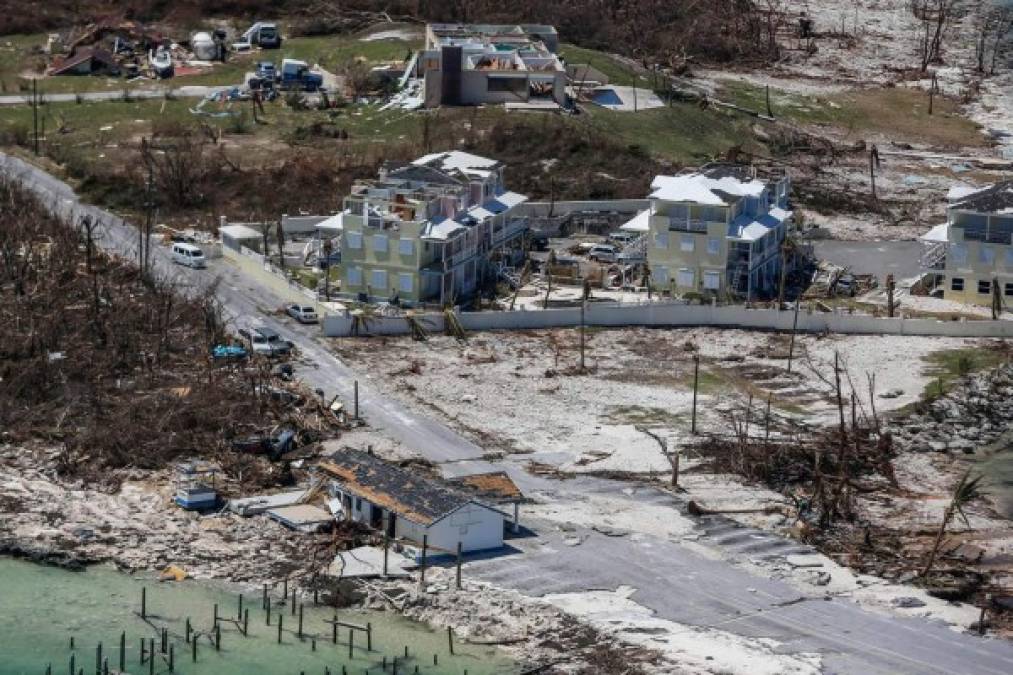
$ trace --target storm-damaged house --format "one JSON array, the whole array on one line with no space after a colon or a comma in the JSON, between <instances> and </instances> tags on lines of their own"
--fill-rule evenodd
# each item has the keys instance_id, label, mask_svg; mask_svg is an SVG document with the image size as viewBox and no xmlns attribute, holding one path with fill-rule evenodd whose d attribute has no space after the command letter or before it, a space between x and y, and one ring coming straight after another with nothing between
<instances>
[{"instance_id":1,"label":"storm-damaged house","mask_svg":"<svg viewBox=\"0 0 1013 675\"><path fill-rule=\"evenodd\" d=\"M558 35L553 27L538 25L493 25L431 24L427 26L425 48L414 56L408 68L408 76L424 80L424 105L429 108L444 105L474 105L504 103L563 105L566 100L567 73L563 64L555 53L558 48Z\"/></svg>"},{"instance_id":2,"label":"storm-damaged house","mask_svg":"<svg viewBox=\"0 0 1013 675\"><path fill-rule=\"evenodd\" d=\"M474 295L483 284L514 269L525 257L523 239L529 224L518 208L528 198L506 189L502 162L455 150L426 155L406 165L384 167L378 179L356 181L344 203L345 209L340 216L341 294L364 301L394 300L412 306L428 302L443 305L461 301Z\"/></svg>"},{"instance_id":3,"label":"storm-damaged house","mask_svg":"<svg viewBox=\"0 0 1013 675\"><path fill-rule=\"evenodd\" d=\"M344 517L385 532L391 537L422 544L424 536L429 549L455 553L459 543L464 553L497 549L503 546L506 517L491 501L519 503L521 496L508 477L479 480L477 486L466 483L452 483L431 478L416 469L403 468L382 460L369 452L347 449L335 452L318 464L318 470L331 481L329 491L332 497L340 501Z\"/></svg>"}]
</instances>

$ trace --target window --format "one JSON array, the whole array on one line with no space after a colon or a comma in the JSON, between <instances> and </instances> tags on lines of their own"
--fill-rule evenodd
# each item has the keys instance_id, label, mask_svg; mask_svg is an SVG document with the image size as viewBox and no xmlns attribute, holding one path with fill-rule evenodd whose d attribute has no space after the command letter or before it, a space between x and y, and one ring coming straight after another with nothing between
<instances>
[{"instance_id":1,"label":"window","mask_svg":"<svg viewBox=\"0 0 1013 675\"><path fill-rule=\"evenodd\" d=\"M402 238L399 242L399 254L408 256L413 255L414 251L414 242L410 239L406 239Z\"/></svg>"},{"instance_id":2,"label":"window","mask_svg":"<svg viewBox=\"0 0 1013 675\"><path fill-rule=\"evenodd\" d=\"M695 279L693 270L687 269L680 269L677 274L677 285L681 287L694 288L694 279Z\"/></svg>"},{"instance_id":3,"label":"window","mask_svg":"<svg viewBox=\"0 0 1013 675\"><path fill-rule=\"evenodd\" d=\"M1006 282L1004 286L1004 295L1008 297L1013 295L1013 283Z\"/></svg>"},{"instance_id":4,"label":"window","mask_svg":"<svg viewBox=\"0 0 1013 675\"><path fill-rule=\"evenodd\" d=\"M663 266L652 267L652 279L655 284L661 286L667 285L669 280L668 268Z\"/></svg>"},{"instance_id":5,"label":"window","mask_svg":"<svg viewBox=\"0 0 1013 675\"><path fill-rule=\"evenodd\" d=\"M347 272L348 280L348 284L351 286L362 286L362 272L361 268L355 267L350 267Z\"/></svg>"},{"instance_id":6,"label":"window","mask_svg":"<svg viewBox=\"0 0 1013 675\"><path fill-rule=\"evenodd\" d=\"M706 271L704 274L704 288L708 290L718 290L720 287L720 272L714 271Z\"/></svg>"},{"instance_id":7,"label":"window","mask_svg":"<svg viewBox=\"0 0 1013 675\"><path fill-rule=\"evenodd\" d=\"M362 236L360 232L348 232L346 235L346 241L349 249L362 249Z\"/></svg>"},{"instance_id":8,"label":"window","mask_svg":"<svg viewBox=\"0 0 1013 675\"><path fill-rule=\"evenodd\" d=\"M951 278L951 290L953 291L962 292L964 289L964 278Z\"/></svg>"},{"instance_id":9,"label":"window","mask_svg":"<svg viewBox=\"0 0 1013 675\"><path fill-rule=\"evenodd\" d=\"M967 253L968 253L966 245L953 245L950 250L954 264L965 265L967 261Z\"/></svg>"},{"instance_id":10,"label":"window","mask_svg":"<svg viewBox=\"0 0 1013 675\"><path fill-rule=\"evenodd\" d=\"M680 247L681 251L686 252L690 252L694 251L695 247L695 238L690 235L685 235L681 237Z\"/></svg>"},{"instance_id":11,"label":"window","mask_svg":"<svg viewBox=\"0 0 1013 675\"><path fill-rule=\"evenodd\" d=\"M979 262L986 264L994 264L995 252L993 247L983 245L979 247Z\"/></svg>"},{"instance_id":12,"label":"window","mask_svg":"<svg viewBox=\"0 0 1013 675\"><path fill-rule=\"evenodd\" d=\"M659 232L655 234L655 248L668 249L668 232Z\"/></svg>"},{"instance_id":13,"label":"window","mask_svg":"<svg viewBox=\"0 0 1013 675\"><path fill-rule=\"evenodd\" d=\"M411 274L403 273L399 275L399 291L406 293L413 293L413 275Z\"/></svg>"},{"instance_id":14,"label":"window","mask_svg":"<svg viewBox=\"0 0 1013 675\"><path fill-rule=\"evenodd\" d=\"M720 239L716 238L708 238L707 243L707 253L710 255L718 255L720 252L720 248L721 244Z\"/></svg>"},{"instance_id":15,"label":"window","mask_svg":"<svg viewBox=\"0 0 1013 675\"><path fill-rule=\"evenodd\" d=\"M379 252L387 252L388 248L388 239L386 235L378 234L373 236L373 245L374 251Z\"/></svg>"},{"instance_id":16,"label":"window","mask_svg":"<svg viewBox=\"0 0 1013 675\"><path fill-rule=\"evenodd\" d=\"M979 280L977 286L977 292L980 294L989 294L991 291L991 282L988 280Z\"/></svg>"},{"instance_id":17,"label":"window","mask_svg":"<svg viewBox=\"0 0 1013 675\"><path fill-rule=\"evenodd\" d=\"M371 272L370 283L371 287L375 290L387 290L387 272L384 270L374 270Z\"/></svg>"}]
</instances>

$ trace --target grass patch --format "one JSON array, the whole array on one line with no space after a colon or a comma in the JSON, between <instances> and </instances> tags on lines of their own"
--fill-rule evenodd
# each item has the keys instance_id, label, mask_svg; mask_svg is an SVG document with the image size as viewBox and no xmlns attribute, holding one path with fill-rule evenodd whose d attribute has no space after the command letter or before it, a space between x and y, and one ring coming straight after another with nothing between
<instances>
[{"instance_id":1,"label":"grass patch","mask_svg":"<svg viewBox=\"0 0 1013 675\"><path fill-rule=\"evenodd\" d=\"M1005 349L995 348L969 347L933 352L924 357L925 367L923 371L926 375L933 377L934 381L926 389L926 395L939 395L950 390L955 382L966 375L995 368L1009 360L1009 354Z\"/></svg>"},{"instance_id":2,"label":"grass patch","mask_svg":"<svg viewBox=\"0 0 1013 675\"><path fill-rule=\"evenodd\" d=\"M598 51L583 48L570 44L561 44L559 54L567 64L589 65L608 76L610 84L625 86L639 85L644 82L629 65L613 57Z\"/></svg>"},{"instance_id":3,"label":"grass patch","mask_svg":"<svg viewBox=\"0 0 1013 675\"><path fill-rule=\"evenodd\" d=\"M910 140L942 147L982 147L988 144L978 125L962 116L959 103L953 100L937 96L934 103L934 114L928 115L928 95L923 91L900 87L867 89L822 96L809 96L771 89L772 106L775 117L797 123L838 127L859 134L880 134L896 140ZM737 81L724 81L718 95L722 100L760 112L766 112L766 93L763 87Z\"/></svg>"},{"instance_id":4,"label":"grass patch","mask_svg":"<svg viewBox=\"0 0 1013 675\"><path fill-rule=\"evenodd\" d=\"M616 425L627 425L651 427L671 427L684 426L688 419L686 413L678 413L661 408L633 405L629 406L611 406L602 418L607 424Z\"/></svg>"}]
</instances>

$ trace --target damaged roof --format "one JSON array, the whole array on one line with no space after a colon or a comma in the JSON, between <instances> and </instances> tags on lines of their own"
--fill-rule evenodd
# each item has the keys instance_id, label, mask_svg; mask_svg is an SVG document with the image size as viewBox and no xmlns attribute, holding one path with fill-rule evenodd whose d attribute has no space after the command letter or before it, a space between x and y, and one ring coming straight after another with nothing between
<instances>
[{"instance_id":1,"label":"damaged roof","mask_svg":"<svg viewBox=\"0 0 1013 675\"><path fill-rule=\"evenodd\" d=\"M412 164L416 166L425 166L433 168L452 176L455 171L460 172L469 177L485 178L502 165L499 161L456 150L452 151L429 154L413 161Z\"/></svg>"},{"instance_id":2,"label":"damaged roof","mask_svg":"<svg viewBox=\"0 0 1013 675\"><path fill-rule=\"evenodd\" d=\"M1013 181L1004 181L989 187L962 195L954 199L948 206L953 209L972 211L982 213L1007 213L1013 210Z\"/></svg>"},{"instance_id":3,"label":"damaged roof","mask_svg":"<svg viewBox=\"0 0 1013 675\"><path fill-rule=\"evenodd\" d=\"M478 503L474 498L441 482L420 474L417 470L408 470L385 461L369 453L352 449L344 449L336 452L318 464L320 470L337 480L344 490L411 521L428 526L440 520L469 503Z\"/></svg>"},{"instance_id":4,"label":"damaged roof","mask_svg":"<svg viewBox=\"0 0 1013 675\"><path fill-rule=\"evenodd\" d=\"M493 502L506 502L523 501L524 497L519 488L505 471L476 474L452 478L451 482L458 483L471 492L478 498Z\"/></svg>"}]
</instances>

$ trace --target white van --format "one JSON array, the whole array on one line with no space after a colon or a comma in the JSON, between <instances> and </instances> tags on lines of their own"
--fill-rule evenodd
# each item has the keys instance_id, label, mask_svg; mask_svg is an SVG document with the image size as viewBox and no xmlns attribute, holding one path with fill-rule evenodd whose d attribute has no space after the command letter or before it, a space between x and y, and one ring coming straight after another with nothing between
<instances>
[{"instance_id":1,"label":"white van","mask_svg":"<svg viewBox=\"0 0 1013 675\"><path fill-rule=\"evenodd\" d=\"M181 243L175 243L172 247L172 256L175 263L198 269L206 267L206 259L201 249L193 244Z\"/></svg>"}]
</instances>

